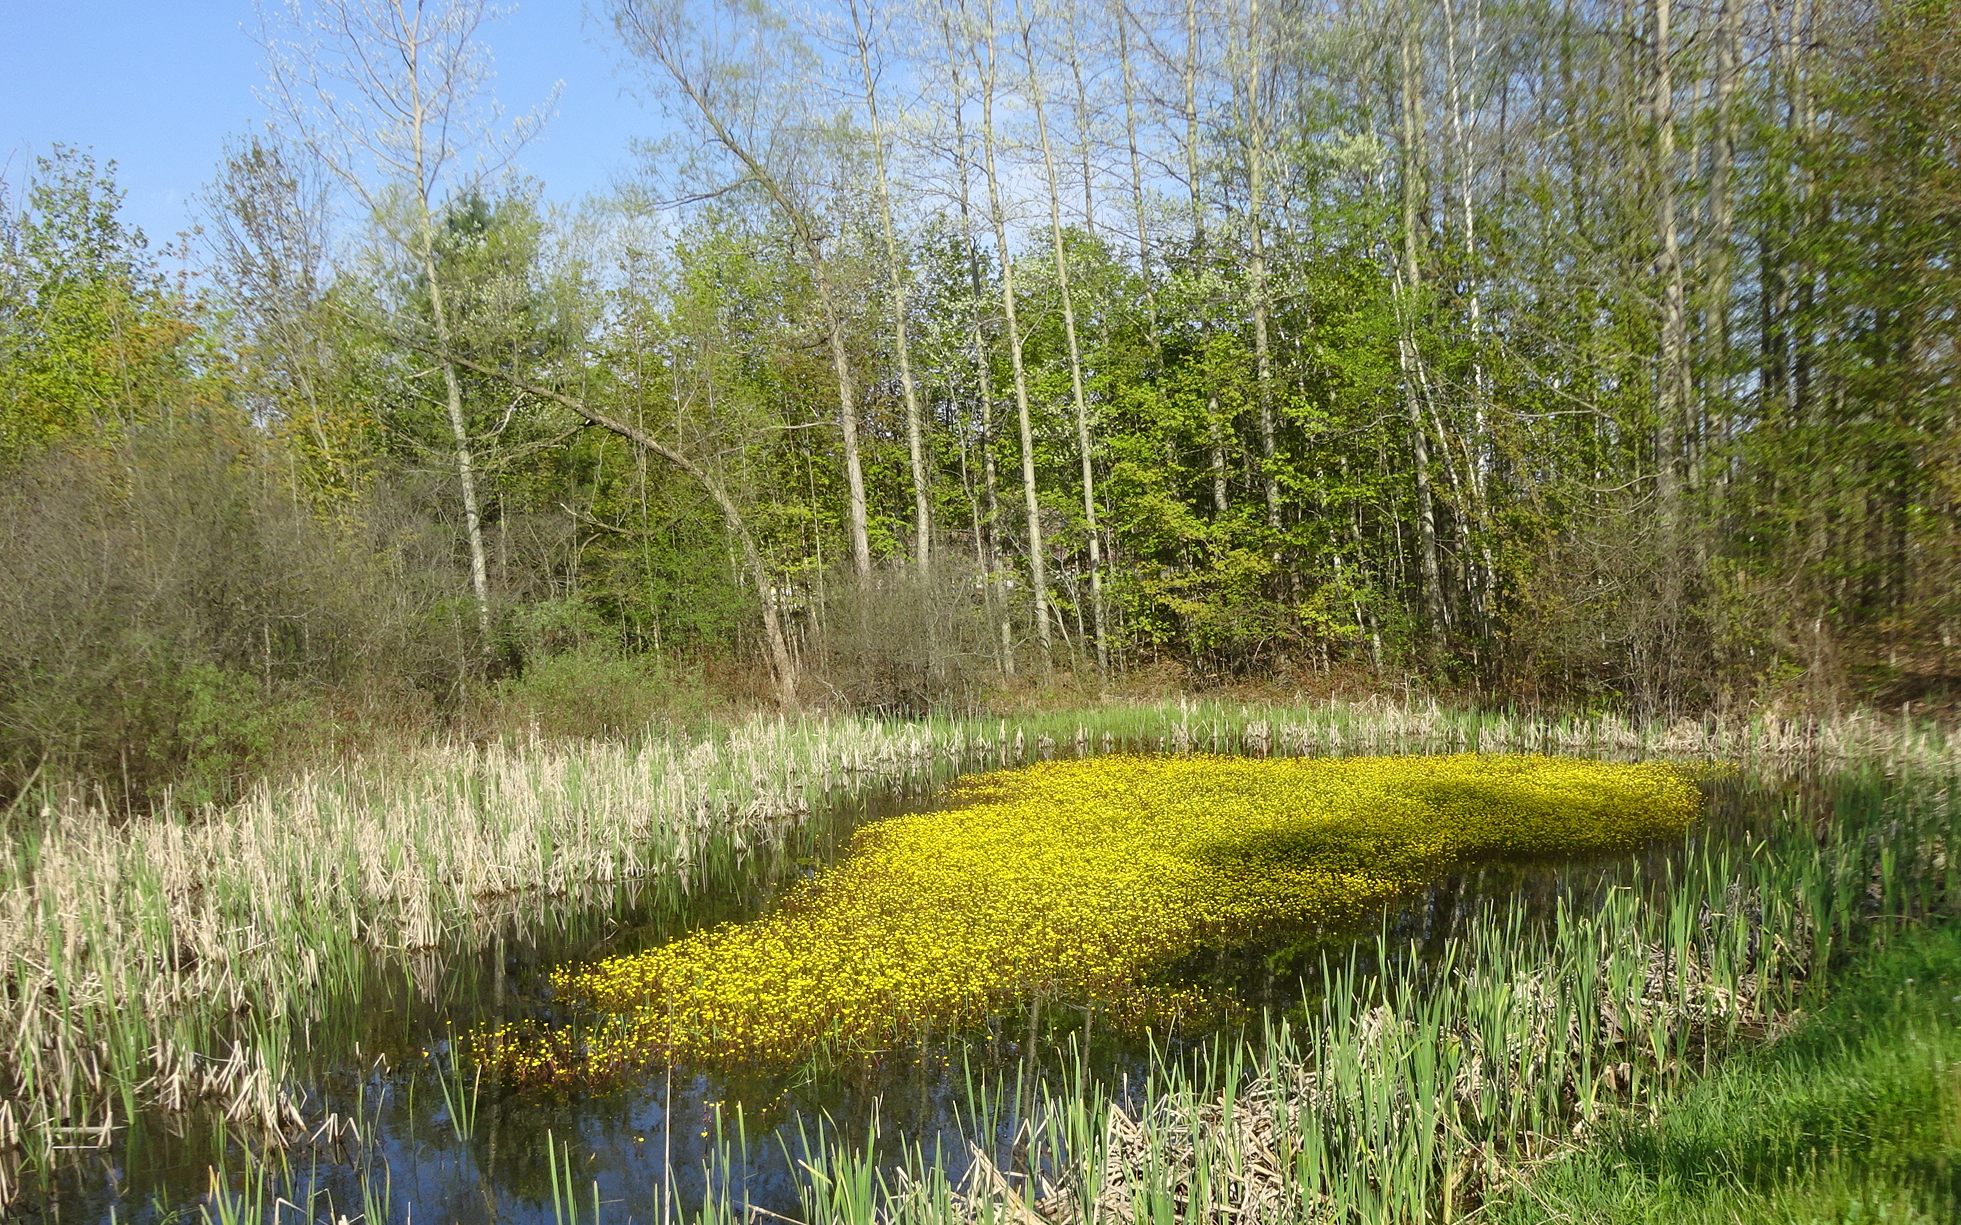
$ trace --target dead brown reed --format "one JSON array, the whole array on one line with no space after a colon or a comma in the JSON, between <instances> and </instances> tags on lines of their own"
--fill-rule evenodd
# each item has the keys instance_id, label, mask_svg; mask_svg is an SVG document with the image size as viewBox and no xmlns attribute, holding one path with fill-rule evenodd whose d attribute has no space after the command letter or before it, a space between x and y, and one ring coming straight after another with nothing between
<instances>
[{"instance_id":1,"label":"dead brown reed","mask_svg":"<svg viewBox=\"0 0 1961 1225\"><path fill-rule=\"evenodd\" d=\"M51 1150L65 1127L100 1126L144 1106L181 1110L205 1101L273 1136L297 1125L301 1115L287 1058L295 1026L317 1014L325 996L351 988L374 954L403 959L424 949L463 948L541 895L570 908L648 875L686 875L716 846L741 850L778 841L825 791L925 769L945 750L930 731L851 721L774 721L748 723L718 737L635 746L538 744L432 748L408 758L362 763L259 790L239 804L180 817L133 818L77 801L48 804L0 862L0 1149Z\"/></svg>"}]
</instances>

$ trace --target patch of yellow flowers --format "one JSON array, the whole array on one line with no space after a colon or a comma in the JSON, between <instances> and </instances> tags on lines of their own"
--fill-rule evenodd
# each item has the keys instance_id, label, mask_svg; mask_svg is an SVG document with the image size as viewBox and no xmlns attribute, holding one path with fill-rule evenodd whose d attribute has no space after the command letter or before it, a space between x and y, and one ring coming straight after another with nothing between
<instances>
[{"instance_id":1,"label":"patch of yellow flowers","mask_svg":"<svg viewBox=\"0 0 1961 1225\"><path fill-rule=\"evenodd\" d=\"M1700 808L1700 793L1677 768L1528 756L1463 756L1330 759L1114 756L1037 765L962 779L947 809L886 820L861 830L844 860L795 889L775 911L750 922L722 925L642 953L564 969L553 976L557 994L596 1018L581 1030L516 1028L481 1035L478 1048L520 1082L595 1078L661 1061L793 1062L818 1050L868 1051L925 1025L951 1030L1036 993L1143 1015L1154 1012L1151 973L1181 956L1277 926L1338 917L1432 878L1456 862L1479 856L1609 849L1683 829Z\"/></svg>"}]
</instances>

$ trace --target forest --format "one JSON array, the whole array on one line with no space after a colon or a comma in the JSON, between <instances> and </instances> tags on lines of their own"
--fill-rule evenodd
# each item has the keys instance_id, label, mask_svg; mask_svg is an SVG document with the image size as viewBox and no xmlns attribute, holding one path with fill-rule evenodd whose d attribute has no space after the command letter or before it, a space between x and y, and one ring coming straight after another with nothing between
<instances>
[{"instance_id":1,"label":"forest","mask_svg":"<svg viewBox=\"0 0 1961 1225\"><path fill-rule=\"evenodd\" d=\"M0 801L58 781L124 805L226 799L258 777L392 738L606 737L726 711L778 708L910 716L1123 692L1432 693L1492 708L1676 715L1731 711L1946 710L1961 661L1961 417L1955 308L1961 300L1961 11L1946 0L928 0L812 6L619 0L603 23L649 120L634 172L608 196L561 206L520 169L552 101L496 97L491 7L327 0L259 8L268 120L214 167L196 231L159 246L121 220L112 151L54 147L0 197Z\"/></svg>"}]
</instances>

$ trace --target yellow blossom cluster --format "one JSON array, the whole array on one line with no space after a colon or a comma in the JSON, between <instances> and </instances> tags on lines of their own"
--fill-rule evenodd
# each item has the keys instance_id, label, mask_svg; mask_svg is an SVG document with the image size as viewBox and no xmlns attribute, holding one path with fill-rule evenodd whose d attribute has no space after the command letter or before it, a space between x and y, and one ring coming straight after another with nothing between
<instances>
[{"instance_id":1,"label":"yellow blossom cluster","mask_svg":"<svg viewBox=\"0 0 1961 1225\"><path fill-rule=\"evenodd\" d=\"M1698 790L1676 768L1530 756L1460 756L1330 759L1117 756L1049 763L968 778L955 785L948 808L885 820L861 830L843 861L806 882L763 918L702 931L645 952L568 968L553 976L558 995L593 1018L584 1027L508 1030L484 1035L479 1047L521 1082L593 1077L662 1061L793 1061L819 1050L868 1050L924 1024L945 1032L1034 994L1149 1013L1150 974L1178 957L1278 926L1349 914L1476 856L1615 848L1684 828L1701 806Z\"/></svg>"}]
</instances>

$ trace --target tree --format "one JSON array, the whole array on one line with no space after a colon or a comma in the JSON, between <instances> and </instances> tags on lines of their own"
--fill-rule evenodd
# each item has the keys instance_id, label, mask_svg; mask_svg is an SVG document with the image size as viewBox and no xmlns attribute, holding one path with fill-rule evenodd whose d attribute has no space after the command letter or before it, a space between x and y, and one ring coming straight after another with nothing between
<instances>
[{"instance_id":1,"label":"tree","mask_svg":"<svg viewBox=\"0 0 1961 1225\"><path fill-rule=\"evenodd\" d=\"M17 461L45 445L63 440L112 438L135 420L157 416L178 399L191 372L188 349L197 329L155 265L142 233L126 228L117 215L123 195L113 180L113 163L102 168L84 151L57 145L49 157L39 158L17 211L0 185L0 464Z\"/></svg>"},{"instance_id":2,"label":"tree","mask_svg":"<svg viewBox=\"0 0 1961 1225\"><path fill-rule=\"evenodd\" d=\"M241 390L264 421L277 423L288 444L304 457L308 483L322 503L344 513L358 497L372 459L371 416L355 406L368 390L362 346L335 289L327 262L328 226L326 191L315 166L295 159L290 151L271 138L250 138L229 151L215 183L206 193L206 235L213 262L212 273L223 299Z\"/></svg>"},{"instance_id":3,"label":"tree","mask_svg":"<svg viewBox=\"0 0 1961 1225\"><path fill-rule=\"evenodd\" d=\"M965 31L966 37L979 45L974 54L980 80L982 166L988 189L989 209L999 261L999 291L1017 414L1034 621L1044 670L1053 664L1050 596L1037 481L1037 471L1024 344L1025 337L1018 318L1013 255L1008 236L1009 216L998 157L1002 142L995 116L1000 90L997 60L999 34L993 0L981 0L986 12L976 28Z\"/></svg>"},{"instance_id":4,"label":"tree","mask_svg":"<svg viewBox=\"0 0 1961 1225\"><path fill-rule=\"evenodd\" d=\"M488 649L491 611L477 456L456 364L447 357L457 341L439 254L439 219L460 201L481 195L543 123L543 108L506 126L489 88L492 69L479 32L497 13L485 0L260 0L260 38L267 55L267 102L301 145L353 196L384 241L420 276L440 372L461 502L479 635Z\"/></svg>"},{"instance_id":5,"label":"tree","mask_svg":"<svg viewBox=\"0 0 1961 1225\"><path fill-rule=\"evenodd\" d=\"M862 583L871 573L867 499L860 443L856 384L851 365L846 316L828 253L829 228L821 207L838 151L838 133L804 104L810 49L779 17L718 0L710 6L712 22L705 30L690 15L683 0L627 0L612 9L613 26L628 50L658 72L657 82L680 93L685 113L705 147L726 160L726 172L694 193L695 198L713 198L753 189L780 213L804 255L816 293L837 390L838 417L848 489L848 524L854 571Z\"/></svg>"},{"instance_id":6,"label":"tree","mask_svg":"<svg viewBox=\"0 0 1961 1225\"><path fill-rule=\"evenodd\" d=\"M1062 311L1071 395L1081 469L1081 489L1090 564L1096 662L1099 677L1107 681L1109 662L1103 602L1102 546L1098 524L1089 412L1061 213L1061 190L1046 112L1046 95L1034 42L1035 10L1018 3L1022 52L1027 73L1027 91L1041 151L1049 210L1051 249ZM1073 24L1074 12L1064 18Z\"/></svg>"},{"instance_id":7,"label":"tree","mask_svg":"<svg viewBox=\"0 0 1961 1225\"><path fill-rule=\"evenodd\" d=\"M904 401L909 463L914 498L915 524L915 557L922 579L930 575L932 526L923 422L913 369L908 316L907 274L900 258L893 220L892 185L887 165L886 130L879 111L877 48L872 16L858 0L848 0L852 26L851 41L863 81L870 142L876 172L878 212L899 377Z\"/></svg>"}]
</instances>

